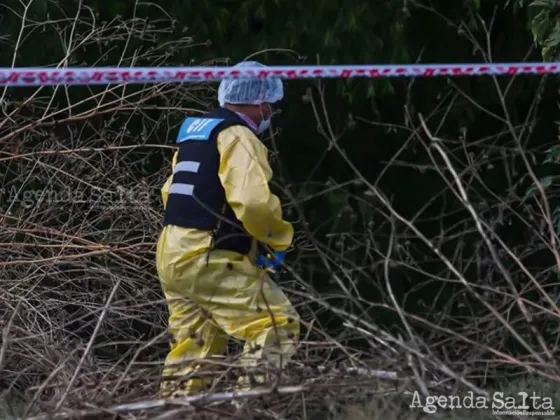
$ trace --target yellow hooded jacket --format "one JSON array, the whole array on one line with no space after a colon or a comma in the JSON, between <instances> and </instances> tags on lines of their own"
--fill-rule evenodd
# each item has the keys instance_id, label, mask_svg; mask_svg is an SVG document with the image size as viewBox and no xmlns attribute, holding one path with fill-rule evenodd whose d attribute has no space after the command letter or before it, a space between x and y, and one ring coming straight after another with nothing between
<instances>
[{"instance_id":1,"label":"yellow hooded jacket","mask_svg":"<svg viewBox=\"0 0 560 420\"><path fill-rule=\"evenodd\" d=\"M280 199L270 191L268 184L272 176L272 171L268 162L268 148L253 134L249 128L239 125L230 127L220 132L217 138L217 142L220 158L219 177L226 193L226 197L236 216L250 235L256 240L269 246L276 251L284 251L291 245L294 233L292 224L283 220ZM203 232L192 229L185 229L184 236L190 246L184 250L193 255L209 250L211 241L210 232ZM162 199L165 208L172 179L172 174L162 188ZM172 170L176 164L178 153L173 156Z\"/></svg>"},{"instance_id":2,"label":"yellow hooded jacket","mask_svg":"<svg viewBox=\"0 0 560 420\"><path fill-rule=\"evenodd\" d=\"M237 217L254 240L250 255L241 255L233 251L217 250L207 253L212 242L211 233L169 225L164 228L159 240L156 259L159 277L169 308L169 330L173 339L165 362L164 377L179 377L199 370L199 366L192 366L189 361L205 359L224 353L229 336L245 341L242 363L251 365L264 358L279 368L287 362L294 353L300 330L299 316L286 295L255 263L256 243L260 241L277 251L287 250L293 240L293 226L283 219L280 201L270 190L268 184L272 174L267 158L268 150L246 126L230 126L219 133L217 140L220 157L219 176L228 201ZM161 385L162 395L193 393L203 386L205 380L193 378L185 383L165 380ZM172 179L170 176L162 189L162 198L165 207ZM176 153L173 160L173 168L178 160ZM176 364L188 363L182 367ZM181 388L173 390L176 384Z\"/></svg>"}]
</instances>

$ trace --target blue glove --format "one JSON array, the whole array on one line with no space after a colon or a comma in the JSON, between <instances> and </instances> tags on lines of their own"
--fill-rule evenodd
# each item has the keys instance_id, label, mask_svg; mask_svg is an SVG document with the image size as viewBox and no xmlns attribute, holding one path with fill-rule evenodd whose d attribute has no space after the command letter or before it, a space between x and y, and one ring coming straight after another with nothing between
<instances>
[{"instance_id":1,"label":"blue glove","mask_svg":"<svg viewBox=\"0 0 560 420\"><path fill-rule=\"evenodd\" d=\"M272 254L266 254L268 255L260 254L256 261L256 265L265 269L272 268L272 269L280 267L285 258L285 251L280 252L276 252Z\"/></svg>"}]
</instances>

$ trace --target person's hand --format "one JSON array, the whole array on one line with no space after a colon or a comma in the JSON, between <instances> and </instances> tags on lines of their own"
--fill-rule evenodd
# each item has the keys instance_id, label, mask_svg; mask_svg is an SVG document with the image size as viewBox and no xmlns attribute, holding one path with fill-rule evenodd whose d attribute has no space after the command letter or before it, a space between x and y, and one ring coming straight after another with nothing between
<instances>
[{"instance_id":1,"label":"person's hand","mask_svg":"<svg viewBox=\"0 0 560 420\"><path fill-rule=\"evenodd\" d=\"M280 252L274 252L270 258L271 264L274 268L279 267L281 266L284 261L286 252L282 251L278 251Z\"/></svg>"},{"instance_id":2,"label":"person's hand","mask_svg":"<svg viewBox=\"0 0 560 420\"><path fill-rule=\"evenodd\" d=\"M263 254L259 254L256 260L256 264L257 266L262 268L266 268L268 264L268 261L265 255Z\"/></svg>"},{"instance_id":3,"label":"person's hand","mask_svg":"<svg viewBox=\"0 0 560 420\"><path fill-rule=\"evenodd\" d=\"M266 254L260 254L256 261L257 266L261 267L266 270L267 269L271 269L273 270L278 267L281 266L285 258L285 251L275 252L271 254L270 253Z\"/></svg>"}]
</instances>

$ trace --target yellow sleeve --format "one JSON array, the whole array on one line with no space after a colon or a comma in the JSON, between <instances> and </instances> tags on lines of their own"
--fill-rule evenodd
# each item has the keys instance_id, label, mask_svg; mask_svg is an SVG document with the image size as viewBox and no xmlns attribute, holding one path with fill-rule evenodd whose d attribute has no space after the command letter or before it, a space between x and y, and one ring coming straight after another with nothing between
<instances>
[{"instance_id":1,"label":"yellow sleeve","mask_svg":"<svg viewBox=\"0 0 560 420\"><path fill-rule=\"evenodd\" d=\"M166 208L168 196L169 195L169 191L172 181L173 175L172 173L167 179L161 190L162 199L163 203L164 209ZM172 172L177 162L178 156L178 152L175 152L173 157L172 164Z\"/></svg>"},{"instance_id":2,"label":"yellow sleeve","mask_svg":"<svg viewBox=\"0 0 560 420\"><path fill-rule=\"evenodd\" d=\"M268 151L258 138L247 128L242 126L232 126L222 131L217 138L220 157L219 177L225 190L227 200L235 214L249 234L259 241L268 245L276 251L284 251L291 245L294 233L292 224L283 220L280 200L277 196L271 193L268 183L272 176L272 171L268 162Z\"/></svg>"}]
</instances>

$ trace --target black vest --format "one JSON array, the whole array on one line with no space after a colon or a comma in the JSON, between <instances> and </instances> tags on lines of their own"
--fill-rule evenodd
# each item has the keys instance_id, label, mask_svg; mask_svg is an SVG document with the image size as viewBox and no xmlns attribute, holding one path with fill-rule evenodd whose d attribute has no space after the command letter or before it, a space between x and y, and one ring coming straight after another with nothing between
<instances>
[{"instance_id":1,"label":"black vest","mask_svg":"<svg viewBox=\"0 0 560 420\"><path fill-rule=\"evenodd\" d=\"M217 145L217 135L226 128L235 125L248 126L246 122L234 112L220 107L214 111L200 117L187 117L181 126L177 137L178 149L178 156L169 193L163 224L213 232L213 248L234 251L243 254L248 254L251 247L252 239L235 215L225 196L225 191L218 176L220 157Z\"/></svg>"}]
</instances>

